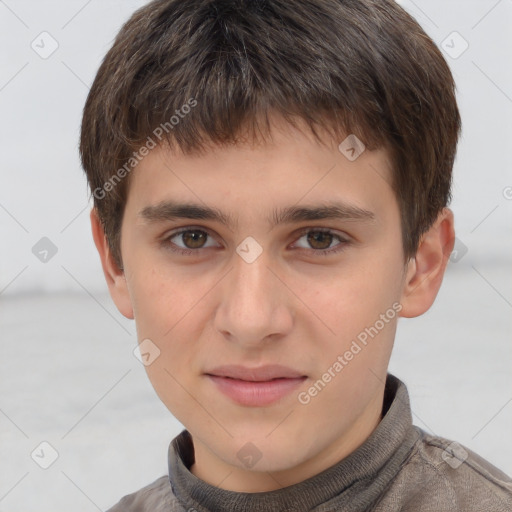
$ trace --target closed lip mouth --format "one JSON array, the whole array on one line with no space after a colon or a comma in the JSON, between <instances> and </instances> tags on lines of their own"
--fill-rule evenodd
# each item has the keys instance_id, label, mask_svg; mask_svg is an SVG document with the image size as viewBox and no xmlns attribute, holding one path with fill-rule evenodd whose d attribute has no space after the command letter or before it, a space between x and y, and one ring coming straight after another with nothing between
<instances>
[{"instance_id":1,"label":"closed lip mouth","mask_svg":"<svg viewBox=\"0 0 512 512\"><path fill-rule=\"evenodd\" d=\"M254 382L264 382L276 379L299 379L307 377L300 372L281 365L267 365L256 367L247 367L239 365L222 365L204 373L209 376L229 378L239 380Z\"/></svg>"}]
</instances>

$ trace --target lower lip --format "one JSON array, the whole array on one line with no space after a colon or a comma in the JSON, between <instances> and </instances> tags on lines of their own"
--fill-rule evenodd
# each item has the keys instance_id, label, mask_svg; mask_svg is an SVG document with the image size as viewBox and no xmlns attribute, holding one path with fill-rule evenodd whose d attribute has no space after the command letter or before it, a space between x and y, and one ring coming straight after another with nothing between
<instances>
[{"instance_id":1,"label":"lower lip","mask_svg":"<svg viewBox=\"0 0 512 512\"><path fill-rule=\"evenodd\" d=\"M239 404L246 406L260 407L269 405L277 401L290 393L303 383L306 377L294 378L283 378L260 382L246 381L224 377L209 375L210 380L214 382L221 392Z\"/></svg>"}]
</instances>

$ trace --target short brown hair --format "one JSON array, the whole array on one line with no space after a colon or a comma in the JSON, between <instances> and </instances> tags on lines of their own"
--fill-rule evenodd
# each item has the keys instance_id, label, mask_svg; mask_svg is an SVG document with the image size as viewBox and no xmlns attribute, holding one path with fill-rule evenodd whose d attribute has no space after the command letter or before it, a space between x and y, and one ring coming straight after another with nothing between
<instances>
[{"instance_id":1,"label":"short brown hair","mask_svg":"<svg viewBox=\"0 0 512 512\"><path fill-rule=\"evenodd\" d=\"M255 139L269 135L269 114L278 113L293 125L295 117L306 121L316 137L315 126L327 127L334 136L354 134L370 149L387 148L393 165L393 187L400 207L405 258L415 255L420 238L451 199L451 176L461 124L452 74L439 49L410 15L392 0L155 0L135 12L121 29L98 71L84 107L80 144L80 156L113 257L122 269L120 234L129 177L149 140L175 144L186 154L204 150L206 144L237 143L243 128Z\"/></svg>"}]
</instances>

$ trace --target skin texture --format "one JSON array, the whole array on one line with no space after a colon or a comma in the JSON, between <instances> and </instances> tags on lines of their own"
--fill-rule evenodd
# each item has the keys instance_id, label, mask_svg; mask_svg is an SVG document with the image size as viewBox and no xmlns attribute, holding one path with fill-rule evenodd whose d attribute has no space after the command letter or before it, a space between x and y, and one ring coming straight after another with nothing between
<instances>
[{"instance_id":1,"label":"skin texture","mask_svg":"<svg viewBox=\"0 0 512 512\"><path fill-rule=\"evenodd\" d=\"M270 491L297 483L330 467L360 446L380 422L386 373L399 316L414 317L427 311L437 295L454 241L453 214L446 207L422 239L416 257L404 263L399 208L391 184L391 171L385 150L364 151L353 163L338 150L338 142L325 137L326 146L320 145L306 129L300 130L274 117L271 143L212 147L201 155L189 156L162 147L152 150L132 173L121 233L122 272L114 263L94 208L91 214L92 231L112 298L122 314L135 319L139 342L148 338L160 349L160 356L145 369L160 399L193 436L196 461L191 470L194 475L219 488L242 492ZM241 406L222 394L203 373L225 363L254 367L279 363L308 376L298 389L267 407ZM275 208L324 204L332 199L373 212L373 220L318 220L284 224L271 228L267 220ZM140 217L141 209L171 199L215 207L238 221L231 228L212 220L177 219L154 222ZM308 390L348 350L358 334L375 323L394 303L402 308L306 405L298 401L298 394ZM235 250L248 235L256 239L263 251L256 260L248 264ZM237 454L248 442L253 444L261 458L250 468ZM195 243L180 235L170 238L179 227L206 231L209 236ZM315 242L299 230L329 228L335 236ZM174 242L176 248L192 248L196 254L179 255L168 248ZM322 256L319 250L341 248L340 252Z\"/></svg>"}]
</instances>

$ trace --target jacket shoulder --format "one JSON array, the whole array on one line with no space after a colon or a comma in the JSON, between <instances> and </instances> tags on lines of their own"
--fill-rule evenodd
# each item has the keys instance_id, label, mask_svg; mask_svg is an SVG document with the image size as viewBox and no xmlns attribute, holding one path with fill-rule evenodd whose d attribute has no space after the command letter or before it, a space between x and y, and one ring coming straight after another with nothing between
<instances>
[{"instance_id":1,"label":"jacket shoulder","mask_svg":"<svg viewBox=\"0 0 512 512\"><path fill-rule=\"evenodd\" d=\"M375 511L385 510L389 504L400 502L401 512L433 512L437 511L456 512L463 510L467 512L512 512L512 479L498 468L468 448L456 442L437 436L433 436L414 426L419 436L410 455L376 507ZM386 510L396 510L392 506Z\"/></svg>"},{"instance_id":2,"label":"jacket shoulder","mask_svg":"<svg viewBox=\"0 0 512 512\"><path fill-rule=\"evenodd\" d=\"M133 493L125 496L115 505L111 508L106 512L164 512L182 512L183 510L172 491L168 476L162 476L150 484Z\"/></svg>"}]
</instances>

